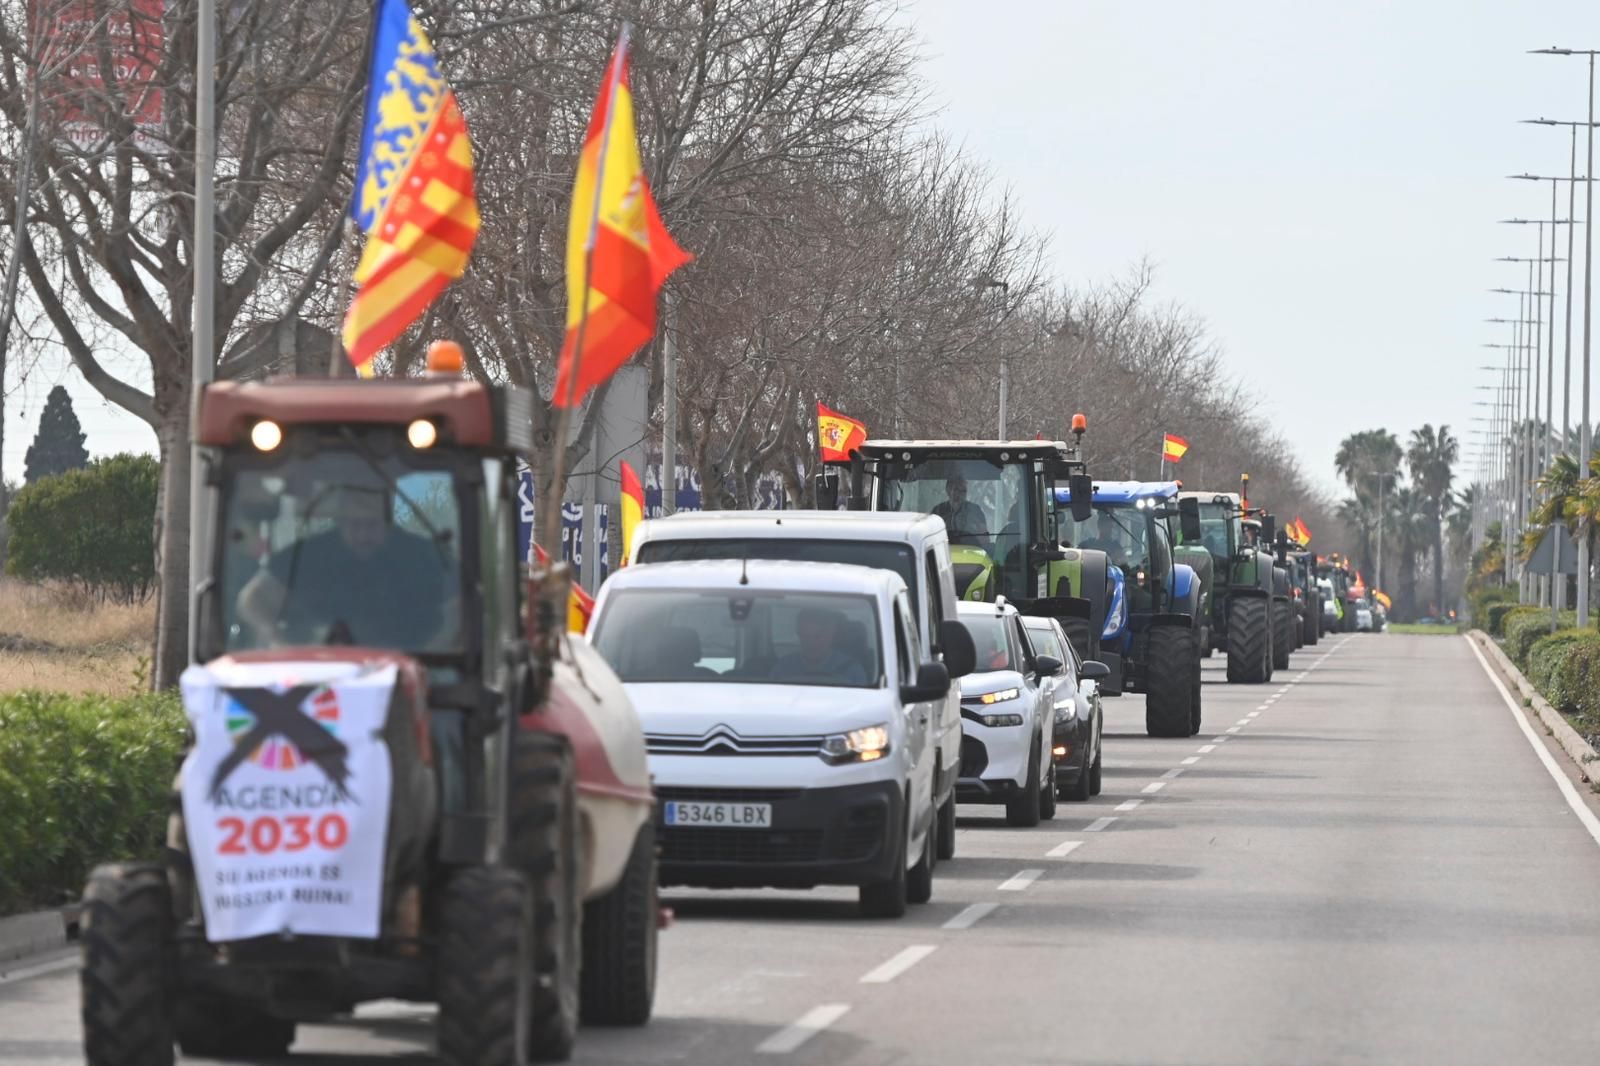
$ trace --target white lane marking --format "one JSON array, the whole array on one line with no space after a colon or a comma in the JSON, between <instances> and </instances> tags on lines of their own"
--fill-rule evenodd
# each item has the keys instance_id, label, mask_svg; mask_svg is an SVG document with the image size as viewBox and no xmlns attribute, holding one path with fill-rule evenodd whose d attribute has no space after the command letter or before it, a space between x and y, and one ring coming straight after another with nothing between
<instances>
[{"instance_id":1,"label":"white lane marking","mask_svg":"<svg viewBox=\"0 0 1600 1066\"><path fill-rule=\"evenodd\" d=\"M803 1015L794 1023L778 1031L757 1046L756 1051L762 1054L786 1054L795 1051L819 1033L827 1029L845 1015L851 1009L849 1004L827 1004L814 1008Z\"/></svg>"},{"instance_id":2,"label":"white lane marking","mask_svg":"<svg viewBox=\"0 0 1600 1066\"><path fill-rule=\"evenodd\" d=\"M1560 790L1565 800L1593 839L1600 845L1600 821L1582 800L1572 783L1561 770L1552 756L1536 735L1515 701L1470 636L1463 635L1482 668L1504 701L1528 742Z\"/></svg>"},{"instance_id":3,"label":"white lane marking","mask_svg":"<svg viewBox=\"0 0 1600 1066\"><path fill-rule=\"evenodd\" d=\"M1264 702L1263 704L1259 705L1256 709L1257 712L1264 711L1270 707L1270 702Z\"/></svg>"},{"instance_id":4,"label":"white lane marking","mask_svg":"<svg viewBox=\"0 0 1600 1066\"><path fill-rule=\"evenodd\" d=\"M1186 766L1193 765L1199 762L1199 755L1188 757L1182 760L1182 764Z\"/></svg>"},{"instance_id":5,"label":"white lane marking","mask_svg":"<svg viewBox=\"0 0 1600 1066\"><path fill-rule=\"evenodd\" d=\"M998 904L991 902L973 903L943 924L942 928L949 930L962 930L970 928L998 908Z\"/></svg>"},{"instance_id":6,"label":"white lane marking","mask_svg":"<svg viewBox=\"0 0 1600 1066\"><path fill-rule=\"evenodd\" d=\"M1229 737L1225 735L1219 735L1212 738L1212 744L1219 744L1229 739Z\"/></svg>"},{"instance_id":7,"label":"white lane marking","mask_svg":"<svg viewBox=\"0 0 1600 1066\"><path fill-rule=\"evenodd\" d=\"M1118 811L1130 811L1135 809L1142 804L1143 799L1134 798L1125 801L1117 805L1114 809Z\"/></svg>"},{"instance_id":8,"label":"white lane marking","mask_svg":"<svg viewBox=\"0 0 1600 1066\"><path fill-rule=\"evenodd\" d=\"M1047 857L1054 858L1064 858L1083 844L1083 841L1069 840L1059 844L1047 853Z\"/></svg>"},{"instance_id":9,"label":"white lane marking","mask_svg":"<svg viewBox=\"0 0 1600 1066\"><path fill-rule=\"evenodd\" d=\"M1216 748L1216 744L1206 744L1196 750L1201 754L1207 754L1213 752Z\"/></svg>"},{"instance_id":10,"label":"white lane marking","mask_svg":"<svg viewBox=\"0 0 1600 1066\"><path fill-rule=\"evenodd\" d=\"M1105 816L1097 819L1086 827L1083 832L1099 832L1107 828L1118 819L1113 816Z\"/></svg>"},{"instance_id":11,"label":"white lane marking","mask_svg":"<svg viewBox=\"0 0 1600 1066\"><path fill-rule=\"evenodd\" d=\"M25 981L32 978L77 967L82 961L81 951L73 950L70 954L9 970L0 971L0 985Z\"/></svg>"},{"instance_id":12,"label":"white lane marking","mask_svg":"<svg viewBox=\"0 0 1600 1066\"><path fill-rule=\"evenodd\" d=\"M1237 726L1243 726L1248 725L1250 721L1249 717L1239 719L1236 723Z\"/></svg>"},{"instance_id":13,"label":"white lane marking","mask_svg":"<svg viewBox=\"0 0 1600 1066\"><path fill-rule=\"evenodd\" d=\"M937 945L914 945L906 948L861 978L860 983L884 984L890 982L936 951Z\"/></svg>"},{"instance_id":14,"label":"white lane marking","mask_svg":"<svg viewBox=\"0 0 1600 1066\"><path fill-rule=\"evenodd\" d=\"M1225 732L1229 734L1234 734L1239 733L1240 727L1237 726L1228 728Z\"/></svg>"},{"instance_id":15,"label":"white lane marking","mask_svg":"<svg viewBox=\"0 0 1600 1066\"><path fill-rule=\"evenodd\" d=\"M1147 784L1141 791L1146 794L1152 794L1161 790L1165 785L1165 781L1158 781Z\"/></svg>"},{"instance_id":16,"label":"white lane marking","mask_svg":"<svg viewBox=\"0 0 1600 1066\"><path fill-rule=\"evenodd\" d=\"M1165 780L1172 780L1182 775L1185 771L1182 767L1178 767L1167 770L1161 777Z\"/></svg>"},{"instance_id":17,"label":"white lane marking","mask_svg":"<svg viewBox=\"0 0 1600 1066\"><path fill-rule=\"evenodd\" d=\"M1258 717L1261 712L1259 710L1248 713L1245 717L1246 717L1246 721Z\"/></svg>"},{"instance_id":18,"label":"white lane marking","mask_svg":"<svg viewBox=\"0 0 1600 1066\"><path fill-rule=\"evenodd\" d=\"M998 891L1021 891L1027 888L1045 872L1041 869L1032 868L1023 870L998 886Z\"/></svg>"}]
</instances>

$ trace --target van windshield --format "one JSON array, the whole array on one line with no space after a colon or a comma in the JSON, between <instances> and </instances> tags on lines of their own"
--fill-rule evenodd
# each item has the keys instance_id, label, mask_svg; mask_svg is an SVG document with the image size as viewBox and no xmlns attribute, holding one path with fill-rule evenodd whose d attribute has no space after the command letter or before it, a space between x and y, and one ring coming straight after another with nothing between
<instances>
[{"instance_id":1,"label":"van windshield","mask_svg":"<svg viewBox=\"0 0 1600 1066\"><path fill-rule=\"evenodd\" d=\"M639 563L741 559L839 563L889 570L900 576L905 583L913 616L919 617L916 557L910 546L902 542L869 541L836 539L788 539L772 537L704 539L665 539L648 541L639 548Z\"/></svg>"},{"instance_id":2,"label":"van windshield","mask_svg":"<svg viewBox=\"0 0 1600 1066\"><path fill-rule=\"evenodd\" d=\"M843 687L879 687L882 675L876 602L867 596L790 591L635 589L615 592L596 621L590 641L624 682L721 682Z\"/></svg>"}]
</instances>

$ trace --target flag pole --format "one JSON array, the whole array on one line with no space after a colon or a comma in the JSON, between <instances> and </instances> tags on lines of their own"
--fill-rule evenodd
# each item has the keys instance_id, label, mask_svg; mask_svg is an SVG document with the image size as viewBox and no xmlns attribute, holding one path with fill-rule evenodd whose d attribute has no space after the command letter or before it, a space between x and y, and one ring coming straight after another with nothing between
<instances>
[{"instance_id":1,"label":"flag pole","mask_svg":"<svg viewBox=\"0 0 1600 1066\"><path fill-rule=\"evenodd\" d=\"M585 247L584 272L579 321L574 340L573 356L568 376L567 389L557 422L553 476L546 504L544 530L552 551L559 541L562 499L564 495L565 463L572 407L576 394L586 331L595 246L597 235L605 165L620 78L630 35L630 24L623 21L609 76L606 111L597 158L592 211Z\"/></svg>"},{"instance_id":2,"label":"flag pole","mask_svg":"<svg viewBox=\"0 0 1600 1066\"><path fill-rule=\"evenodd\" d=\"M355 210L360 194L361 173L359 164L352 181L350 198L344 213L344 240L350 242L344 252L340 273L342 281L336 306L343 306L347 316L356 288L354 275L360 260L360 235L355 220ZM366 71L366 84L362 93L361 113L355 129L361 130L365 127L368 96L371 91L373 57L379 20L384 0L374 0L363 50L363 67ZM328 374L330 378L358 376L345 345L343 320L336 323L335 342L331 347Z\"/></svg>"}]
</instances>

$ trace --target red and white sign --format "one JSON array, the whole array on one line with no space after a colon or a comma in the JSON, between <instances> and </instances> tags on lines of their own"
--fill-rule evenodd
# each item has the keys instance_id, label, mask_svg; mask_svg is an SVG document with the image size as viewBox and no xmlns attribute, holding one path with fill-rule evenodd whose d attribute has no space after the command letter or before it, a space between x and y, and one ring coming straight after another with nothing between
<instances>
[{"instance_id":1,"label":"red and white sign","mask_svg":"<svg viewBox=\"0 0 1600 1066\"><path fill-rule=\"evenodd\" d=\"M29 28L39 69L46 73L41 87L46 127L57 130L81 150L92 152L104 150L118 136L119 117L132 123L137 141L144 150L157 151L163 140L163 89L159 77L166 41L163 21L167 0L29 0ZM111 64L108 71L102 71L101 56L108 52Z\"/></svg>"},{"instance_id":2,"label":"red and white sign","mask_svg":"<svg viewBox=\"0 0 1600 1066\"><path fill-rule=\"evenodd\" d=\"M370 669L351 663L227 663L190 667L181 680L184 703L197 740L182 769L181 799L208 940L222 942L285 933L374 939L380 933L383 875L391 791L391 764L382 734L397 676L394 666Z\"/></svg>"}]
</instances>

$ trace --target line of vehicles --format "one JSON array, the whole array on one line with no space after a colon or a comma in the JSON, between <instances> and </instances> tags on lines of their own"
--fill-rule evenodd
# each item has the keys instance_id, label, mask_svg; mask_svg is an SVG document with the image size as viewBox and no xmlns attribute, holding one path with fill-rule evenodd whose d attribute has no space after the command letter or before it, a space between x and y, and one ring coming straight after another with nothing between
<instances>
[{"instance_id":1,"label":"line of vehicles","mask_svg":"<svg viewBox=\"0 0 1600 1066\"><path fill-rule=\"evenodd\" d=\"M818 481L818 511L694 513L641 523L627 563L600 588L586 634L567 632L568 576L560 569L530 571L517 553L517 462L534 458L529 395L461 378L459 352L436 348L422 380L218 382L202 390L195 433L204 453L208 530L196 587L197 637L183 691L192 734L160 860L99 866L85 890L81 995L86 1059L93 1066L168 1066L175 1051L226 1058L284 1054L299 1023L339 1016L378 998L437 1003L438 1057L449 1066L494 1066L569 1058L583 1025L645 1025L654 1000L662 886L856 886L863 915L891 919L932 897L936 866L956 856L956 803L995 803L1011 825L1033 826L1101 790L1104 698L1144 692L1151 736L1192 736L1202 725L1201 658L1225 653L1230 682L1262 683L1328 628L1325 599L1350 592L1347 565L1303 551L1240 492L1186 492L1175 482L1094 481L1080 457L1084 420L1074 418L1075 442L870 441ZM359 862L341 825L376 807L382 862Z\"/></svg>"}]
</instances>

